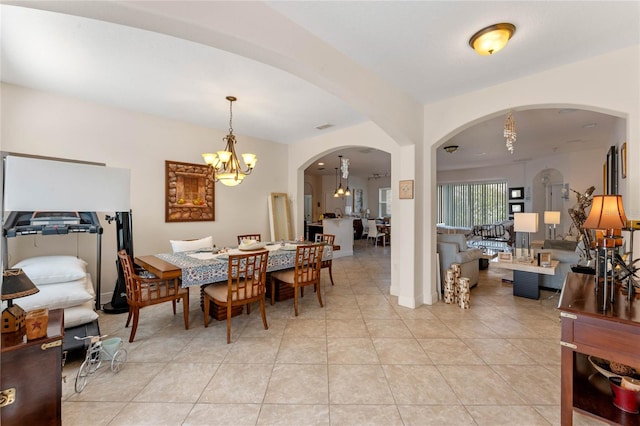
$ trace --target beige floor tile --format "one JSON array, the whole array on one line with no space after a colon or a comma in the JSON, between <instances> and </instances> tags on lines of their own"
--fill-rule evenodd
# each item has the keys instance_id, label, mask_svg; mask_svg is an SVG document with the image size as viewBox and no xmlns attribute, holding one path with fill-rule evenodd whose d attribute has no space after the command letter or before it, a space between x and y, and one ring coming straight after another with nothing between
<instances>
[{"instance_id":1,"label":"beige floor tile","mask_svg":"<svg viewBox=\"0 0 640 426\"><path fill-rule=\"evenodd\" d=\"M343 305L335 305L328 303L326 307L326 316L327 320L352 319L363 319L362 314L360 308L356 304L347 306Z\"/></svg>"},{"instance_id":2,"label":"beige floor tile","mask_svg":"<svg viewBox=\"0 0 640 426\"><path fill-rule=\"evenodd\" d=\"M416 339L435 338L455 338L457 337L443 322L438 319L430 319L426 320L420 319L404 319L404 323Z\"/></svg>"},{"instance_id":3,"label":"beige floor tile","mask_svg":"<svg viewBox=\"0 0 640 426\"><path fill-rule=\"evenodd\" d=\"M525 404L523 400L506 381L489 366L471 366L465 365L461 366L439 365L437 368L463 404L467 406L480 405L520 405Z\"/></svg>"},{"instance_id":4,"label":"beige floor tile","mask_svg":"<svg viewBox=\"0 0 640 426\"><path fill-rule=\"evenodd\" d=\"M193 405L191 404L167 403L148 403L129 403L116 415L109 425L120 426L142 425L157 426L166 426L182 424L191 410Z\"/></svg>"},{"instance_id":5,"label":"beige floor tile","mask_svg":"<svg viewBox=\"0 0 640 426\"><path fill-rule=\"evenodd\" d=\"M265 373L265 369L269 373L270 367L260 364L222 364L218 369L203 392L198 401L202 403L262 403L270 375Z\"/></svg>"},{"instance_id":6,"label":"beige floor tile","mask_svg":"<svg viewBox=\"0 0 640 426\"><path fill-rule=\"evenodd\" d=\"M558 405L540 405L532 407L547 420L550 424L555 425L560 425L561 421L560 406Z\"/></svg>"},{"instance_id":7,"label":"beige floor tile","mask_svg":"<svg viewBox=\"0 0 640 426\"><path fill-rule=\"evenodd\" d=\"M467 409L477 424L481 426L511 426L515 425L540 426L550 426L549 422L532 407L526 406L468 406Z\"/></svg>"},{"instance_id":8,"label":"beige floor tile","mask_svg":"<svg viewBox=\"0 0 640 426\"><path fill-rule=\"evenodd\" d=\"M481 322L488 327L498 335L503 338L533 338L540 337L539 333L527 327L522 323L510 318L500 318L496 319L482 319Z\"/></svg>"},{"instance_id":9,"label":"beige floor tile","mask_svg":"<svg viewBox=\"0 0 640 426\"><path fill-rule=\"evenodd\" d=\"M464 339L464 342L481 358L488 364L534 364L535 360L528 356L522 351L505 339Z\"/></svg>"},{"instance_id":10,"label":"beige floor tile","mask_svg":"<svg viewBox=\"0 0 640 426\"><path fill-rule=\"evenodd\" d=\"M281 404L263 404L258 420L256 424L261 426L274 425L326 426L330 424L329 419L329 405L303 405Z\"/></svg>"},{"instance_id":11,"label":"beige floor tile","mask_svg":"<svg viewBox=\"0 0 640 426\"><path fill-rule=\"evenodd\" d=\"M369 333L364 321L360 318L354 319L327 319L326 323L327 325L326 337L369 337Z\"/></svg>"},{"instance_id":12,"label":"beige floor tile","mask_svg":"<svg viewBox=\"0 0 640 426\"><path fill-rule=\"evenodd\" d=\"M460 405L398 405L404 425L409 426L433 426L454 425L458 426L475 424L472 418L469 414L464 406Z\"/></svg>"},{"instance_id":13,"label":"beige floor tile","mask_svg":"<svg viewBox=\"0 0 640 426\"><path fill-rule=\"evenodd\" d=\"M181 426L252 426L256 424L261 406L260 404L196 404L191 411Z\"/></svg>"},{"instance_id":14,"label":"beige floor tile","mask_svg":"<svg viewBox=\"0 0 640 426\"><path fill-rule=\"evenodd\" d=\"M439 365L469 365L484 364L484 361L473 352L462 340L456 339L420 339L419 343L434 364Z\"/></svg>"},{"instance_id":15,"label":"beige floor tile","mask_svg":"<svg viewBox=\"0 0 640 426\"><path fill-rule=\"evenodd\" d=\"M331 421L332 426L337 426L366 425L373 426L378 425L382 426L403 425L403 423L397 407L394 405L337 405L333 404L330 409Z\"/></svg>"},{"instance_id":16,"label":"beige floor tile","mask_svg":"<svg viewBox=\"0 0 640 426\"><path fill-rule=\"evenodd\" d=\"M508 342L519 349L540 364L560 364L560 359L561 347L559 344L559 339L522 339L516 338L514 339L508 339Z\"/></svg>"},{"instance_id":17,"label":"beige floor tile","mask_svg":"<svg viewBox=\"0 0 640 426\"><path fill-rule=\"evenodd\" d=\"M380 364L379 358L372 341L370 338L327 338L328 364Z\"/></svg>"},{"instance_id":18,"label":"beige floor tile","mask_svg":"<svg viewBox=\"0 0 640 426\"><path fill-rule=\"evenodd\" d=\"M455 320L443 321L448 328L459 338L463 339L478 338L499 338L499 335L488 327L480 322L476 319L468 319L464 320Z\"/></svg>"},{"instance_id":19,"label":"beige floor tile","mask_svg":"<svg viewBox=\"0 0 640 426\"><path fill-rule=\"evenodd\" d=\"M310 404L328 404L328 386L327 365L307 364L277 364L272 370L270 379L263 403Z\"/></svg>"},{"instance_id":20,"label":"beige floor tile","mask_svg":"<svg viewBox=\"0 0 640 426\"><path fill-rule=\"evenodd\" d=\"M297 319L289 319L285 327L284 337L300 337L304 336L309 337L326 337L326 320L310 319Z\"/></svg>"},{"instance_id":21,"label":"beige floor tile","mask_svg":"<svg viewBox=\"0 0 640 426\"><path fill-rule=\"evenodd\" d=\"M365 322L370 336L374 338L412 338L413 336L405 324L403 320L397 319L398 320L370 319L366 319Z\"/></svg>"},{"instance_id":22,"label":"beige floor tile","mask_svg":"<svg viewBox=\"0 0 640 426\"><path fill-rule=\"evenodd\" d=\"M321 338L303 337L286 337L282 339L276 361L276 363L301 364L325 364L328 362L327 347L327 340L325 337Z\"/></svg>"},{"instance_id":23,"label":"beige floor tile","mask_svg":"<svg viewBox=\"0 0 640 426\"><path fill-rule=\"evenodd\" d=\"M386 305L360 305L360 308L362 316L365 320L370 319L380 319L385 320L400 319L400 317L395 310L391 305L387 303Z\"/></svg>"},{"instance_id":24,"label":"beige floor tile","mask_svg":"<svg viewBox=\"0 0 640 426\"><path fill-rule=\"evenodd\" d=\"M271 364L275 361L280 343L280 338L268 338L240 337L229 351L223 363L242 363L265 364Z\"/></svg>"},{"instance_id":25,"label":"beige floor tile","mask_svg":"<svg viewBox=\"0 0 640 426\"><path fill-rule=\"evenodd\" d=\"M432 364L430 359L417 341L413 339L379 338L373 338L373 343L379 358L381 364L419 364L423 365Z\"/></svg>"},{"instance_id":26,"label":"beige floor tile","mask_svg":"<svg viewBox=\"0 0 640 426\"><path fill-rule=\"evenodd\" d=\"M428 404L440 405L460 403L452 390L436 367L432 366L404 365L382 365L396 403L401 404L417 404L421 405Z\"/></svg>"},{"instance_id":27,"label":"beige floor tile","mask_svg":"<svg viewBox=\"0 0 640 426\"><path fill-rule=\"evenodd\" d=\"M381 366L377 365L329 365L329 396L331 404L351 404L355 405L364 404L394 404L395 402Z\"/></svg>"},{"instance_id":28,"label":"beige floor tile","mask_svg":"<svg viewBox=\"0 0 640 426\"><path fill-rule=\"evenodd\" d=\"M534 365L498 365L493 367L496 372L508 383L509 383L528 405L560 405L560 376L555 375L542 366Z\"/></svg>"},{"instance_id":29,"label":"beige floor tile","mask_svg":"<svg viewBox=\"0 0 640 426\"><path fill-rule=\"evenodd\" d=\"M63 405L62 410L62 424L66 426L79 426L92 425L99 426L108 425L111 420L119 413L126 404L125 402L97 402L89 401L87 402L68 402Z\"/></svg>"},{"instance_id":30,"label":"beige floor tile","mask_svg":"<svg viewBox=\"0 0 640 426\"><path fill-rule=\"evenodd\" d=\"M186 402L195 403L210 380L218 368L218 364L186 363L169 363L162 371L151 380L134 399L135 402ZM164 389L171 389L171 392L165 392Z\"/></svg>"}]
</instances>

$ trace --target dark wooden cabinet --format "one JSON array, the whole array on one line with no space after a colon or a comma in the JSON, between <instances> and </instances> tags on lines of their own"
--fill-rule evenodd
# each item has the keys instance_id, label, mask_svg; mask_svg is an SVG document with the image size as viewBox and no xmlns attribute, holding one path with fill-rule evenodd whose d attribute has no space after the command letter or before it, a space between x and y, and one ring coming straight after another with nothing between
<instances>
[{"instance_id":1,"label":"dark wooden cabinet","mask_svg":"<svg viewBox=\"0 0 640 426\"><path fill-rule=\"evenodd\" d=\"M640 415L627 413L613 406L608 380L594 369L588 361L589 355L638 367L640 356L640 300L637 296L629 303L626 295L618 290L613 307L602 313L602 283L598 287L596 294L595 276L591 275L568 273L563 289L559 307L561 314L561 421L563 426L572 425L573 409L611 423L623 425L640 425Z\"/></svg>"},{"instance_id":2,"label":"dark wooden cabinet","mask_svg":"<svg viewBox=\"0 0 640 426\"><path fill-rule=\"evenodd\" d=\"M0 377L0 390L15 388L15 401L11 404L0 408L0 422L3 426L24 425L61 425L62 369L63 309L49 310L47 337L27 342L26 338L18 339L10 334L2 334Z\"/></svg>"}]
</instances>

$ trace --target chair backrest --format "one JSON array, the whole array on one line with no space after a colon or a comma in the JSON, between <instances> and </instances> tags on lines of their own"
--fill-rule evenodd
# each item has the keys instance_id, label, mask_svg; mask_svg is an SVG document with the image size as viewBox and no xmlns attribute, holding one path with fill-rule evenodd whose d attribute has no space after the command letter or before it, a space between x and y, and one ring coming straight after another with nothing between
<instances>
[{"instance_id":1,"label":"chair backrest","mask_svg":"<svg viewBox=\"0 0 640 426\"><path fill-rule=\"evenodd\" d=\"M171 243L173 253L202 249L213 248L213 242L212 235L204 238L192 240L170 240L170 245Z\"/></svg>"},{"instance_id":2,"label":"chair backrest","mask_svg":"<svg viewBox=\"0 0 640 426\"><path fill-rule=\"evenodd\" d=\"M334 244L335 239L335 235L329 234L316 234L315 237L315 241L316 243L323 242L327 244L328 245L333 246Z\"/></svg>"},{"instance_id":3,"label":"chair backrest","mask_svg":"<svg viewBox=\"0 0 640 426\"><path fill-rule=\"evenodd\" d=\"M372 219L368 219L368 225L369 229L368 234L369 237L376 237L380 234L378 231L376 220Z\"/></svg>"},{"instance_id":4,"label":"chair backrest","mask_svg":"<svg viewBox=\"0 0 640 426\"><path fill-rule=\"evenodd\" d=\"M228 282L227 301L230 302L238 300L250 299L255 298L265 293L266 271L268 259L268 251L264 250L263 251L244 254L230 255L228 262Z\"/></svg>"},{"instance_id":5,"label":"chair backrest","mask_svg":"<svg viewBox=\"0 0 640 426\"><path fill-rule=\"evenodd\" d=\"M238 244L242 244L243 240L247 239L248 240L255 240L259 242L261 242L261 234L247 234L243 235L239 235L237 236Z\"/></svg>"},{"instance_id":6,"label":"chair backrest","mask_svg":"<svg viewBox=\"0 0 640 426\"><path fill-rule=\"evenodd\" d=\"M126 297L128 302L131 302L137 300L136 293L136 287L139 293L139 289L136 283L134 268L130 257L124 249L118 252L118 256L123 272L125 280L126 290Z\"/></svg>"},{"instance_id":7,"label":"chair backrest","mask_svg":"<svg viewBox=\"0 0 640 426\"><path fill-rule=\"evenodd\" d=\"M320 244L312 244L308 245L298 245L296 248L296 256L294 272L295 274L295 279L299 284L304 283L311 283L315 281L319 281L320 277L321 262L324 246Z\"/></svg>"}]
</instances>

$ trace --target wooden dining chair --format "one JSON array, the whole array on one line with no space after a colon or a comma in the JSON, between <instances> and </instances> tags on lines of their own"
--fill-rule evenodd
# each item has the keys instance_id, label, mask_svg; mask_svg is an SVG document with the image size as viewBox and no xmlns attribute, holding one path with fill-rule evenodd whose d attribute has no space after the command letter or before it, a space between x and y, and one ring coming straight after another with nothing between
<instances>
[{"instance_id":1,"label":"wooden dining chair","mask_svg":"<svg viewBox=\"0 0 640 426\"><path fill-rule=\"evenodd\" d=\"M240 244L246 239L251 240L255 240L259 242L261 242L261 234L246 234L244 235L239 235L237 236L238 244Z\"/></svg>"},{"instance_id":2,"label":"wooden dining chair","mask_svg":"<svg viewBox=\"0 0 640 426\"><path fill-rule=\"evenodd\" d=\"M229 255L228 264L228 279L226 283L217 283L205 287L203 292L204 298L204 326L208 327L210 317L209 312L211 302L227 309L227 343L231 343L231 331L232 307L247 305L247 315L250 311L249 308L250 304L256 301L260 303L260 308L264 329L268 330L265 308L265 297L266 271L268 259L268 250L245 254Z\"/></svg>"},{"instance_id":3,"label":"wooden dining chair","mask_svg":"<svg viewBox=\"0 0 640 426\"><path fill-rule=\"evenodd\" d=\"M143 278L136 274L130 257L125 250L119 250L118 256L124 274L126 287L126 297L129 308L129 312L125 327L128 327L133 318L133 322L129 342L133 342L137 329L141 308L148 306L171 301L172 302L174 316L176 313L176 302L182 299L183 303L183 312L185 329L189 329L189 295L188 288L184 288L180 287L178 279L163 280L159 278Z\"/></svg>"},{"instance_id":4,"label":"wooden dining chair","mask_svg":"<svg viewBox=\"0 0 640 426\"><path fill-rule=\"evenodd\" d=\"M324 246L320 244L312 244L310 245L297 245L296 250L295 267L291 269L280 271L275 271L271 273L271 304L274 305L275 286L278 281L282 282L294 288L294 305L295 315L298 316L298 305L299 289L312 285L316 291L320 306L323 307L321 295L320 280L321 260Z\"/></svg>"},{"instance_id":5,"label":"wooden dining chair","mask_svg":"<svg viewBox=\"0 0 640 426\"><path fill-rule=\"evenodd\" d=\"M316 234L315 239L315 243L323 242L332 247L334 247L335 235L329 234ZM332 258L327 260L321 260L321 269L328 268L332 287L334 285L334 281L332 275Z\"/></svg>"}]
</instances>

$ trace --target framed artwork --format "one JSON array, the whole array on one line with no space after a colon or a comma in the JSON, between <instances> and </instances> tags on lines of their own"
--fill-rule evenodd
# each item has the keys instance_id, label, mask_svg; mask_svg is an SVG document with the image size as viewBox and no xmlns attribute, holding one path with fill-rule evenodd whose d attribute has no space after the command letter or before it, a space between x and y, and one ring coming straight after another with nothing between
<instances>
[{"instance_id":1,"label":"framed artwork","mask_svg":"<svg viewBox=\"0 0 640 426\"><path fill-rule=\"evenodd\" d=\"M548 267L551 266L551 253L547 252L539 252L538 255L538 266Z\"/></svg>"},{"instance_id":2,"label":"framed artwork","mask_svg":"<svg viewBox=\"0 0 640 426\"><path fill-rule=\"evenodd\" d=\"M499 252L498 255L498 261L503 262L511 262L513 261L513 257L512 253L508 252Z\"/></svg>"},{"instance_id":3,"label":"framed artwork","mask_svg":"<svg viewBox=\"0 0 640 426\"><path fill-rule=\"evenodd\" d=\"M214 221L215 187L213 177L213 169L205 164L196 164L176 162L167 160L165 164L165 222Z\"/></svg>"},{"instance_id":4,"label":"framed artwork","mask_svg":"<svg viewBox=\"0 0 640 426\"><path fill-rule=\"evenodd\" d=\"M607 169L608 171L607 164L607 163L606 160L603 166L603 194L606 195L608 194L608 174Z\"/></svg>"},{"instance_id":5,"label":"framed artwork","mask_svg":"<svg viewBox=\"0 0 640 426\"><path fill-rule=\"evenodd\" d=\"M618 193L618 177L617 168L618 170L617 161L617 151L615 146L611 146L608 152L607 157L608 179L608 189L607 193L612 195Z\"/></svg>"},{"instance_id":6,"label":"framed artwork","mask_svg":"<svg viewBox=\"0 0 640 426\"><path fill-rule=\"evenodd\" d=\"M621 148L620 154L621 170L621 175L622 179L625 179L627 174L627 144L628 143L624 142Z\"/></svg>"},{"instance_id":7,"label":"framed artwork","mask_svg":"<svg viewBox=\"0 0 640 426\"><path fill-rule=\"evenodd\" d=\"M518 202L516 203L509 203L509 214L512 215L515 213L520 213L524 212L524 203L522 202Z\"/></svg>"},{"instance_id":8,"label":"framed artwork","mask_svg":"<svg viewBox=\"0 0 640 426\"><path fill-rule=\"evenodd\" d=\"M363 206L363 189L355 189L353 190L354 198L354 208L353 212L358 215L362 214Z\"/></svg>"},{"instance_id":9,"label":"framed artwork","mask_svg":"<svg viewBox=\"0 0 640 426\"><path fill-rule=\"evenodd\" d=\"M399 198L402 199L413 199L414 197L414 181L412 180L401 180L399 183Z\"/></svg>"},{"instance_id":10,"label":"framed artwork","mask_svg":"<svg viewBox=\"0 0 640 426\"><path fill-rule=\"evenodd\" d=\"M512 200L524 199L524 187L516 187L514 188L510 188L509 191L509 199Z\"/></svg>"}]
</instances>

